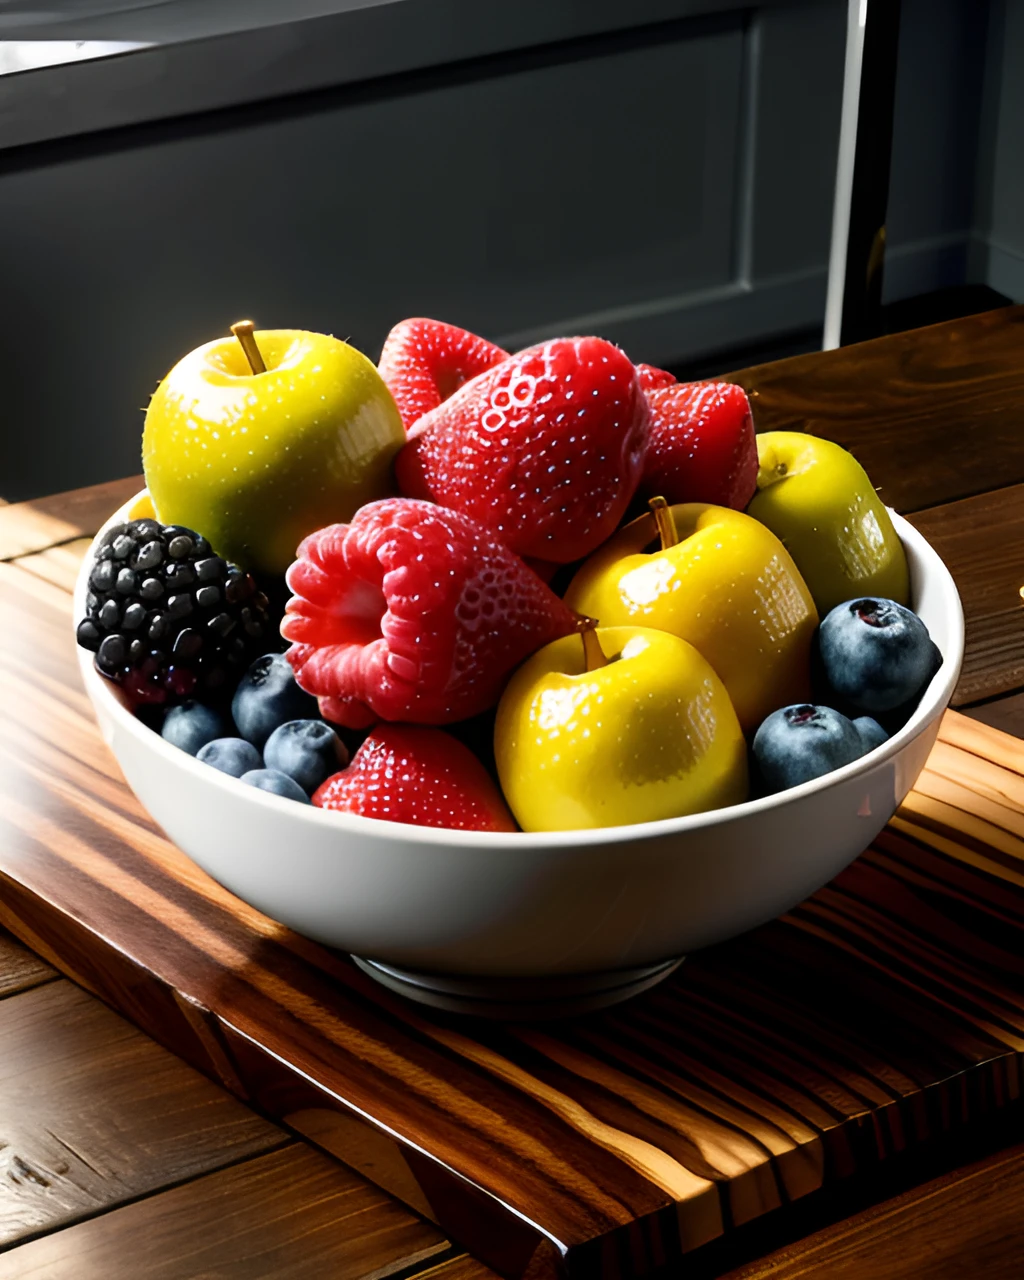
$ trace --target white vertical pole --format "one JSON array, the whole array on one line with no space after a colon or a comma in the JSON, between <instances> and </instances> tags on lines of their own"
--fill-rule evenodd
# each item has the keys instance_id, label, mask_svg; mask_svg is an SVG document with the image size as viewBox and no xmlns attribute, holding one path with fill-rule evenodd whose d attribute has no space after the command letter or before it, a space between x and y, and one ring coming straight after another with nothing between
<instances>
[{"instance_id":1,"label":"white vertical pole","mask_svg":"<svg viewBox=\"0 0 1024 1280\"><path fill-rule=\"evenodd\" d=\"M848 249L865 27L869 0L848 0L848 19L843 91L826 304L823 340L823 349L832 349L840 346L845 278Z\"/></svg>"}]
</instances>

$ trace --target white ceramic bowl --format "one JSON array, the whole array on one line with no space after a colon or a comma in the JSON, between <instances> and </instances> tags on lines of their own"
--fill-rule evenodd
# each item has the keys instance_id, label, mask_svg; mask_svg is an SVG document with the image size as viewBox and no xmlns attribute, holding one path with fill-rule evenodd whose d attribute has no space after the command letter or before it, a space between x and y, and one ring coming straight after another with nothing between
<instances>
[{"instance_id":1,"label":"white ceramic bowl","mask_svg":"<svg viewBox=\"0 0 1024 1280\"><path fill-rule=\"evenodd\" d=\"M913 603L945 658L906 725L879 749L831 774L770 797L678 819L594 831L493 834L420 828L323 811L250 788L173 747L135 718L94 668L91 654L79 649L82 675L102 731L134 792L171 839L211 876L262 912L311 938L351 953L380 981L426 1003L483 1013L561 1013L613 1003L662 979L686 953L743 932L786 911L829 881L867 847L912 787L929 754L959 674L964 644L963 614L953 579L935 552L910 523L893 514L910 566ZM75 620L83 615L90 555L84 563L75 592ZM127 517L128 503L101 530Z\"/></svg>"}]
</instances>

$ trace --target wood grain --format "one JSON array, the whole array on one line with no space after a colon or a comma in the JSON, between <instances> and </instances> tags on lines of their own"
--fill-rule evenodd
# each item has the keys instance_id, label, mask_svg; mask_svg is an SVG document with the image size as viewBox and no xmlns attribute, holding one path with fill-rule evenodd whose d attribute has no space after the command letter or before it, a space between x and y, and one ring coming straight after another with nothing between
<instances>
[{"instance_id":1,"label":"wood grain","mask_svg":"<svg viewBox=\"0 0 1024 1280\"><path fill-rule=\"evenodd\" d=\"M92 537L114 510L125 502L143 487L143 477L137 476L55 495L0 507L0 561L32 553L85 536Z\"/></svg>"},{"instance_id":2,"label":"wood grain","mask_svg":"<svg viewBox=\"0 0 1024 1280\"><path fill-rule=\"evenodd\" d=\"M35 955L22 946L5 931L0 928L0 998L25 990L51 980L57 976L54 970Z\"/></svg>"},{"instance_id":3,"label":"wood grain","mask_svg":"<svg viewBox=\"0 0 1024 1280\"><path fill-rule=\"evenodd\" d=\"M336 1280L381 1280L398 1272L418 1272L450 1247L438 1232L328 1158L306 1148L294 1145L190 1182L0 1254L0 1280L89 1280L120 1276L138 1280L182 1280L186 1277L215 1277L219 1280L288 1280L298 1276ZM485 1272L469 1268L444 1280L484 1280Z\"/></svg>"},{"instance_id":4,"label":"wood grain","mask_svg":"<svg viewBox=\"0 0 1024 1280\"><path fill-rule=\"evenodd\" d=\"M496 1274L477 1260L464 1254L432 1267L418 1274L416 1280L496 1280Z\"/></svg>"},{"instance_id":5,"label":"wood grain","mask_svg":"<svg viewBox=\"0 0 1024 1280\"><path fill-rule=\"evenodd\" d=\"M140 484L134 479L115 492L90 491L0 514L0 802L0 918L31 946L216 1080L355 1164L507 1277L636 1276L679 1268L683 1254L871 1172L907 1152L1019 1111L1024 1069L1024 747L980 721L949 713L927 770L890 827L845 874L780 921L690 959L671 980L624 1007L557 1026L476 1026L424 1013L383 992L345 960L284 931L222 891L172 848L127 790L100 742L76 674L68 596L83 538ZM734 375L753 393L758 427L812 430L852 446L890 503L905 510L947 504L916 518L959 577L970 627L961 699L983 698L1024 683L1014 578L1021 533L1014 507L1024 489L1024 439L1017 424L1024 391L1024 307ZM124 1238L171 1240L179 1202L191 1216L193 1189L220 1179L263 1206L268 1191L254 1167L288 1157L282 1150L57 1233L14 1250L10 1258L55 1242L39 1273L84 1250L109 1271L116 1246L102 1228L121 1219ZM477 1263L425 1257L409 1265L441 1280L486 1280ZM973 1238L1005 1259L1002 1200ZM263 1236L242 1256L248 1266L276 1266L276 1239ZM8 997L0 1011L65 987L59 982ZM861 1247L835 1238L842 1264L854 1275ZM197 1253L196 1268L236 1266L235 1258ZM282 1207L283 1239L307 1228ZM968 1194L944 1201L948 1214L972 1211ZM893 1240L911 1239L897 1212ZM924 1239L943 1215L923 1215ZM824 1242L809 1265L832 1256Z\"/></svg>"},{"instance_id":6,"label":"wood grain","mask_svg":"<svg viewBox=\"0 0 1024 1280\"><path fill-rule=\"evenodd\" d=\"M0 665L9 699L0 731L3 800L0 804L0 918L91 990L97 990L178 1051L280 1115L329 1101L358 1113L372 1111L378 1126L418 1138L420 1118L409 1123L409 1102L416 1097L436 1138L436 1153L418 1173L421 1184L436 1172L444 1185L424 1192L431 1205L456 1185L447 1166L449 1151L469 1181L494 1189L498 1198L469 1206L464 1238L496 1241L526 1262L548 1247L527 1214L540 1201L556 1233L587 1243L632 1220L674 1211L672 1198L613 1152L598 1149L540 1102L509 1090L497 1144L481 1131L487 1112L474 1101L482 1078L476 1069L407 1032L401 1038L407 1060L396 1054L390 1016L377 1006L377 988L350 965L314 948L317 965L303 959L308 946L242 906L185 860L155 829L122 782L99 739L77 680L67 594L18 568L0 565L0 617L13 620ZM53 894L80 919L103 901L107 936L134 936L122 969L109 954L95 955L96 934L75 929L64 914L61 929L50 931ZM302 1077L286 1077L286 1097L276 1096L275 1058L290 1056L301 1043L300 1055L322 1093L309 1098ZM252 1013L197 1029L187 1014L219 1005L219 989ZM177 935L191 939L170 971L160 961ZM27 881L41 889L36 870L51 884L41 895L20 893ZM261 1062L243 1069L236 1062L254 1044ZM351 1001L351 1023L332 1012L338 998ZM525 1223L507 1217L506 1200L522 1206ZM150 973L163 978L163 990L144 990ZM717 1210L702 1231L719 1229ZM282 1017L281 997L296 1001ZM274 1023L273 1048L263 1033ZM408 1157L418 1159L418 1139Z\"/></svg>"},{"instance_id":7,"label":"wood grain","mask_svg":"<svg viewBox=\"0 0 1024 1280\"><path fill-rule=\"evenodd\" d=\"M58 981L0 1000L0 1247L103 1210L140 1195L278 1145L286 1140L284 1134L148 1039L127 1022L67 982Z\"/></svg>"},{"instance_id":8,"label":"wood grain","mask_svg":"<svg viewBox=\"0 0 1024 1280\"><path fill-rule=\"evenodd\" d=\"M90 537L82 537L63 544L14 558L11 562L45 581L67 592L73 592L78 570L92 540Z\"/></svg>"},{"instance_id":9,"label":"wood grain","mask_svg":"<svg viewBox=\"0 0 1024 1280\"><path fill-rule=\"evenodd\" d=\"M739 371L727 376L751 394L756 430L801 430L837 441L855 452L887 504L906 513L1024 481L1024 433L1020 429L1024 389L1024 308L1016 306L825 352L818 352Z\"/></svg>"},{"instance_id":10,"label":"wood grain","mask_svg":"<svg viewBox=\"0 0 1024 1280\"><path fill-rule=\"evenodd\" d=\"M1024 919L1024 787L1020 743L951 713L924 783L875 847L822 893L762 930L690 959L675 978L625 1007L558 1027L471 1027L429 1016L382 992L345 960L285 932L216 887L163 839L127 791L101 745L77 681L67 592L50 579L11 564L0 567L0 674L10 707L0 729L0 918L73 975L210 1074L276 1117L285 1117L438 1220L445 1231L508 1277L553 1275L569 1268L629 1276L654 1271L716 1236L1018 1101L1024 1040L1024 967L1017 938Z\"/></svg>"},{"instance_id":11,"label":"wood grain","mask_svg":"<svg viewBox=\"0 0 1024 1280\"><path fill-rule=\"evenodd\" d=\"M961 708L965 715L1019 738L1024 738L1024 691L996 698L992 701Z\"/></svg>"},{"instance_id":12,"label":"wood grain","mask_svg":"<svg viewBox=\"0 0 1024 1280\"><path fill-rule=\"evenodd\" d=\"M910 518L943 559L957 583L967 620L965 662L953 703L958 706L1011 691L1024 685L1024 604L1019 593L1024 581L1024 484L1019 484L919 513Z\"/></svg>"},{"instance_id":13,"label":"wood grain","mask_svg":"<svg viewBox=\"0 0 1024 1280\"><path fill-rule=\"evenodd\" d=\"M721 1280L895 1280L967 1280L1018 1280L1024 1272L1024 1231L1021 1224L1021 1205L1024 1200L1024 1146L1019 1145L935 1180L722 1276Z\"/></svg>"}]
</instances>

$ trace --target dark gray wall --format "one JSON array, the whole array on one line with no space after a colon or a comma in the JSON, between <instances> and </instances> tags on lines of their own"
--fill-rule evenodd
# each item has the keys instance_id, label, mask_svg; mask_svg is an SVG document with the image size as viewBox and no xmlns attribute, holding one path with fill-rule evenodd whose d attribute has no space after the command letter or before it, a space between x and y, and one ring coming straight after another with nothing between
<instances>
[{"instance_id":1,"label":"dark gray wall","mask_svg":"<svg viewBox=\"0 0 1024 1280\"><path fill-rule=\"evenodd\" d=\"M1024 301L1024 0L903 0L888 227L889 245L885 269L885 298L891 300L967 282L984 283L1017 301Z\"/></svg>"},{"instance_id":2,"label":"dark gray wall","mask_svg":"<svg viewBox=\"0 0 1024 1280\"><path fill-rule=\"evenodd\" d=\"M989 20L987 0L902 0L899 55L888 215L884 299L903 298L962 283L968 272L968 258L976 221L975 198L976 174L983 127L981 106L986 67Z\"/></svg>"},{"instance_id":3,"label":"dark gray wall","mask_svg":"<svg viewBox=\"0 0 1024 1280\"><path fill-rule=\"evenodd\" d=\"M993 0L989 32L982 112L983 116L982 142L977 179L977 213L971 263L972 275L1019 302L1024 302L1024 0Z\"/></svg>"},{"instance_id":4,"label":"dark gray wall","mask_svg":"<svg viewBox=\"0 0 1024 1280\"><path fill-rule=\"evenodd\" d=\"M477 64L453 74L434 71L221 116L8 152L0 170L0 264L5 288L0 320L0 373L5 390L0 445L0 494L13 500L138 470L142 411L157 380L181 354L246 314L267 325L334 331L375 355L390 325L407 314L440 315L514 346L558 332L598 332L621 342L633 357L656 362L700 354L818 322L823 311L845 31L845 0L805 0L727 11L715 0L710 15Z\"/></svg>"},{"instance_id":5,"label":"dark gray wall","mask_svg":"<svg viewBox=\"0 0 1024 1280\"><path fill-rule=\"evenodd\" d=\"M303 0L324 18L282 24L218 41L162 45L106 63L0 78L0 380L0 495L15 500L138 470L142 412L155 383L180 355L246 313L262 324L321 329L348 337L374 357L391 323L411 313L451 319L514 347L560 332L597 332L619 341L636 360L690 361L820 324L824 305L845 40L846 0L593 0L522 0L493 14L472 0ZM1024 0L904 0L884 287L889 300L975 279L1024 301ZM190 100L211 104L288 92L306 77L336 88L164 123ZM87 131L135 118L156 122L99 133Z\"/></svg>"}]
</instances>

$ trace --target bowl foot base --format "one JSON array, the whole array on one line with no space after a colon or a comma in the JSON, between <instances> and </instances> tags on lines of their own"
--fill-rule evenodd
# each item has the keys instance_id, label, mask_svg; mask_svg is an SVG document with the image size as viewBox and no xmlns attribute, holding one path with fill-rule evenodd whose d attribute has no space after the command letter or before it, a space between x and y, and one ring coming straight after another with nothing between
<instances>
[{"instance_id":1,"label":"bowl foot base","mask_svg":"<svg viewBox=\"0 0 1024 1280\"><path fill-rule=\"evenodd\" d=\"M509 978L417 973L353 955L354 962L365 972L390 990L418 1003L451 1012L486 1018L514 1020L564 1018L611 1006L634 996L665 979L682 963L682 958L636 968L595 973L546 977Z\"/></svg>"}]
</instances>

